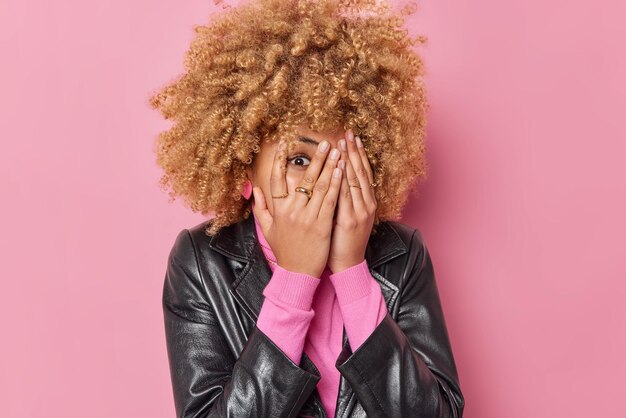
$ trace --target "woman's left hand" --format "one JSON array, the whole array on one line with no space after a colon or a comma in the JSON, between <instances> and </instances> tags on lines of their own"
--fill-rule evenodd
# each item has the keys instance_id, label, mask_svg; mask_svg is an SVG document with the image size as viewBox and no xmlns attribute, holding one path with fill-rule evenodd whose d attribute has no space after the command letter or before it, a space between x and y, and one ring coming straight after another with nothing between
<instances>
[{"instance_id":1,"label":"woman's left hand","mask_svg":"<svg viewBox=\"0 0 626 418\"><path fill-rule=\"evenodd\" d=\"M377 203L373 186L373 173L364 148L354 136L352 131L348 130L343 140L338 143L341 154L340 164L344 164L343 168L342 183L337 204L336 223L333 228L328 263L330 270L334 273L344 270L362 262L365 257L365 252L375 218L377 207Z\"/></svg>"}]
</instances>

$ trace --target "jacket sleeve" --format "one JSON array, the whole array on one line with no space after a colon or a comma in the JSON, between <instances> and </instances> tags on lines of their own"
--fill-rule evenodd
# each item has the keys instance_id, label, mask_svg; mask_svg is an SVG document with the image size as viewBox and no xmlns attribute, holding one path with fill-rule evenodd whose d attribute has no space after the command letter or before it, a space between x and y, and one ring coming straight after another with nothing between
<instances>
[{"instance_id":1,"label":"jacket sleeve","mask_svg":"<svg viewBox=\"0 0 626 418\"><path fill-rule=\"evenodd\" d=\"M387 307L380 286L371 275L366 259L362 262L342 271L330 274L329 278L335 290L345 329L352 351L356 350L371 334L385 317L387 313Z\"/></svg>"},{"instance_id":2,"label":"jacket sleeve","mask_svg":"<svg viewBox=\"0 0 626 418\"><path fill-rule=\"evenodd\" d=\"M388 313L367 339L352 353L349 347L343 349L336 362L336 367L350 384L368 417L398 417L419 416L425 418L461 418L464 407L464 401L444 319L431 259L419 230L415 230L412 237L401 287L397 320L393 319Z\"/></svg>"},{"instance_id":3,"label":"jacket sleeve","mask_svg":"<svg viewBox=\"0 0 626 418\"><path fill-rule=\"evenodd\" d=\"M313 391L320 378L320 374L313 374L299 367L276 346L268 337L254 326L243 349L236 359L222 333L215 314L215 308L208 299L201 276L193 243L189 232L185 229L179 233L168 258L162 301L167 349L176 413L178 418L235 417L296 417L302 406Z\"/></svg>"}]
</instances>

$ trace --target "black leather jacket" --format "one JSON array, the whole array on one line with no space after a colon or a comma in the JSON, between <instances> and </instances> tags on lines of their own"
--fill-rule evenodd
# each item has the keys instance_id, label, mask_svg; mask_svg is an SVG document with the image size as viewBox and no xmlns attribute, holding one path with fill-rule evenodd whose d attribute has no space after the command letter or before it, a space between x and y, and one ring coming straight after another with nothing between
<instances>
[{"instance_id":1,"label":"black leather jacket","mask_svg":"<svg viewBox=\"0 0 626 418\"><path fill-rule=\"evenodd\" d=\"M166 340L177 417L326 417L316 386L321 374L307 355L303 353L301 363L296 365L255 325L264 297L262 293L272 274L257 239L253 215L225 228L213 237L204 234L208 220L179 233L169 255L163 291L163 308ZM399 222L386 221L379 224L377 233L371 236L366 251L366 259L371 273L380 285L388 308L388 314L359 348L352 354L344 328L342 350L335 364L341 375L335 417L462 417L464 402L437 289L432 262L420 231Z\"/></svg>"}]
</instances>

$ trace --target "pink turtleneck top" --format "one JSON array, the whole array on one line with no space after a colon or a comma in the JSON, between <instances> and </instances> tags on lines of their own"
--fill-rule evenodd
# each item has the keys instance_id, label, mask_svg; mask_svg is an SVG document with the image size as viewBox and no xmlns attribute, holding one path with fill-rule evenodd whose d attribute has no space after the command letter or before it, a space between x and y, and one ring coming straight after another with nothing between
<instances>
[{"instance_id":1,"label":"pink turtleneck top","mask_svg":"<svg viewBox=\"0 0 626 418\"><path fill-rule=\"evenodd\" d=\"M294 363L299 365L303 351L309 356L320 372L321 378L317 386L324 409L329 417L334 417L339 387L340 373L334 364L342 349L343 326L353 353L364 342L386 315L387 310L380 286L371 275L366 260L345 270L333 274L327 266L320 278L306 274L289 271L276 264L276 259L255 216L255 225L260 244L273 274L263 293L265 297L256 326L274 342Z\"/></svg>"}]
</instances>

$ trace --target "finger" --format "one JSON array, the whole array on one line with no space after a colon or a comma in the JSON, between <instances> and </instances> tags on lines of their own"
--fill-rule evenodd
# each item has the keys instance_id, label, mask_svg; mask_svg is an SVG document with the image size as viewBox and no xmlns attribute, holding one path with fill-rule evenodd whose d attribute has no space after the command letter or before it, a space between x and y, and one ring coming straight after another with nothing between
<instances>
[{"instance_id":1,"label":"finger","mask_svg":"<svg viewBox=\"0 0 626 418\"><path fill-rule=\"evenodd\" d=\"M340 154L339 150L333 148L325 162L324 167L313 187L313 193L311 198L306 206L305 210L310 214L316 217L319 217L319 213L326 196L330 189L333 171L337 166Z\"/></svg>"},{"instance_id":2,"label":"finger","mask_svg":"<svg viewBox=\"0 0 626 418\"><path fill-rule=\"evenodd\" d=\"M286 143L282 138L275 150L274 159L270 176L270 191L272 196L282 195L287 193L286 168Z\"/></svg>"},{"instance_id":3,"label":"finger","mask_svg":"<svg viewBox=\"0 0 626 418\"><path fill-rule=\"evenodd\" d=\"M330 147L329 141L323 140L319 144L315 153L302 179L298 185L302 187L312 191L325 164ZM293 197L293 201L298 207L302 208L308 205L309 199L305 193L295 192Z\"/></svg>"},{"instance_id":4,"label":"finger","mask_svg":"<svg viewBox=\"0 0 626 418\"><path fill-rule=\"evenodd\" d=\"M374 179L373 172L370 162L364 147L361 140L359 136L355 136L356 146L357 144L357 149L360 155L364 166L367 172L368 178L370 182L370 186L374 183Z\"/></svg>"},{"instance_id":5,"label":"finger","mask_svg":"<svg viewBox=\"0 0 626 418\"><path fill-rule=\"evenodd\" d=\"M377 206L376 196L376 192L374 188L374 179L373 170L366 152L364 147L362 141L359 136L355 136L356 147L361 159L363 166L365 169L369 182L367 186L364 185L362 186L367 188L369 197L365 197L366 202L368 198L370 203L373 206Z\"/></svg>"},{"instance_id":6,"label":"finger","mask_svg":"<svg viewBox=\"0 0 626 418\"><path fill-rule=\"evenodd\" d=\"M335 166L332 170L332 174L330 180L330 185L327 192L323 198L323 201L319 213L318 220L325 222L327 226L332 228L332 223L335 210L337 204L339 191L341 186L342 175L343 173L341 169ZM326 169L323 174L325 176Z\"/></svg>"},{"instance_id":7,"label":"finger","mask_svg":"<svg viewBox=\"0 0 626 418\"><path fill-rule=\"evenodd\" d=\"M253 193L254 199L252 203L252 209L255 217L258 221L265 236L266 236L273 222L273 218L268 209L267 206L264 195L260 187L254 185L253 189Z\"/></svg>"},{"instance_id":8,"label":"finger","mask_svg":"<svg viewBox=\"0 0 626 418\"><path fill-rule=\"evenodd\" d=\"M354 135L350 129L347 133L347 140L348 156L358 180L358 184L361 188L360 191L362 198L365 202L371 203L373 198L372 192L368 176L356 146Z\"/></svg>"},{"instance_id":9,"label":"finger","mask_svg":"<svg viewBox=\"0 0 626 418\"><path fill-rule=\"evenodd\" d=\"M343 208L353 211L353 206L350 188L349 188L347 172L347 163L349 159L347 151L346 140L341 138L338 142L341 153L341 158L339 162L342 166L342 186L340 191L339 204L340 209L338 210L341 212Z\"/></svg>"},{"instance_id":10,"label":"finger","mask_svg":"<svg viewBox=\"0 0 626 418\"><path fill-rule=\"evenodd\" d=\"M352 203L353 210L361 212L365 209L365 204L361 189L351 186L357 186L361 187L357 176L350 160L348 159L346 162L345 171L346 181L350 195L350 199Z\"/></svg>"},{"instance_id":11,"label":"finger","mask_svg":"<svg viewBox=\"0 0 626 418\"><path fill-rule=\"evenodd\" d=\"M346 155L346 168L345 173L346 175L352 202L353 204L353 210L361 212L365 209L364 205L363 196L360 188L350 186L360 186L360 182L351 162L349 154L347 150ZM345 138L346 148L348 148L348 142L347 138L349 137L350 131L346 131Z\"/></svg>"},{"instance_id":12,"label":"finger","mask_svg":"<svg viewBox=\"0 0 626 418\"><path fill-rule=\"evenodd\" d=\"M342 176L341 187L339 192L338 207L337 216L345 217L346 215L350 216L353 211L354 211L351 194L347 179L346 170L346 160L339 160L338 166L342 169Z\"/></svg>"}]
</instances>

